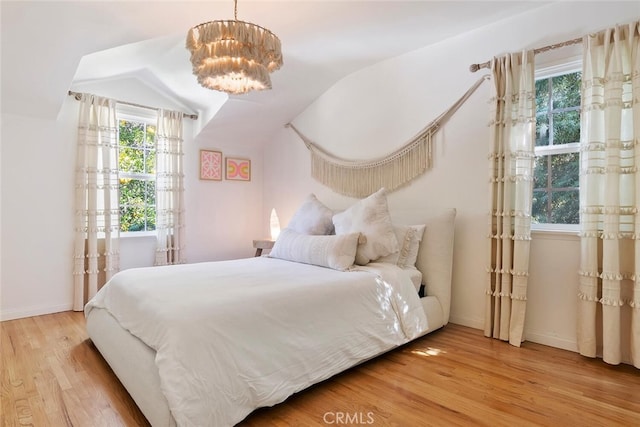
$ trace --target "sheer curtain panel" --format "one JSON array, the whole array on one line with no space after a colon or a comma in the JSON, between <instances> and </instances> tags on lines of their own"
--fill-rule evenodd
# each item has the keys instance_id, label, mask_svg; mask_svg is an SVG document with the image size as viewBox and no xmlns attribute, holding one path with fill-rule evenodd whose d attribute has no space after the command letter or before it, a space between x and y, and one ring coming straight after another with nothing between
<instances>
[{"instance_id":1,"label":"sheer curtain panel","mask_svg":"<svg viewBox=\"0 0 640 427\"><path fill-rule=\"evenodd\" d=\"M119 268L118 154L118 125L116 117L115 101L88 94L82 94L80 102L76 166L75 211L74 278L74 298L73 309L77 311L83 310L84 305L97 291Z\"/></svg>"},{"instance_id":2,"label":"sheer curtain panel","mask_svg":"<svg viewBox=\"0 0 640 427\"><path fill-rule=\"evenodd\" d=\"M183 115L179 112L159 110L158 115L156 151L156 206L157 214L156 223L157 243L155 265L181 264L185 262L184 249L184 184L182 138L183 126Z\"/></svg>"},{"instance_id":3,"label":"sheer curtain panel","mask_svg":"<svg viewBox=\"0 0 640 427\"><path fill-rule=\"evenodd\" d=\"M604 361L614 365L628 360L640 369L640 171L640 60L640 30L638 21L584 37L583 79L581 133L581 171L580 194L581 216L581 260L579 290L578 329L578 345L580 353L593 358L601 352Z\"/></svg>"},{"instance_id":4,"label":"sheer curtain panel","mask_svg":"<svg viewBox=\"0 0 640 427\"><path fill-rule=\"evenodd\" d=\"M499 58L494 58L491 65L493 82L490 127L490 197L489 236L490 256L486 288L485 336L508 341L515 346L520 346L522 341L526 306L529 259L535 132L534 59L533 50L515 54L508 54Z\"/></svg>"}]
</instances>

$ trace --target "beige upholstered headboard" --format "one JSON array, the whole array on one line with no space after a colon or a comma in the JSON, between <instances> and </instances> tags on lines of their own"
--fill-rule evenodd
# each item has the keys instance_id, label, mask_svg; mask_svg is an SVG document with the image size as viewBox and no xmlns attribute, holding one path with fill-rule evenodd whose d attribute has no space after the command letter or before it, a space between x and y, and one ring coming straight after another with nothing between
<instances>
[{"instance_id":1,"label":"beige upholstered headboard","mask_svg":"<svg viewBox=\"0 0 640 427\"><path fill-rule=\"evenodd\" d=\"M437 297L442 307L444 318L444 324L448 323L450 313L453 258L454 233L456 209L450 208L448 209L422 211L412 210L401 210L395 211L391 208L391 215L393 223L411 225L426 224L425 230L416 265L423 275L423 282L426 286L426 295Z\"/></svg>"}]
</instances>

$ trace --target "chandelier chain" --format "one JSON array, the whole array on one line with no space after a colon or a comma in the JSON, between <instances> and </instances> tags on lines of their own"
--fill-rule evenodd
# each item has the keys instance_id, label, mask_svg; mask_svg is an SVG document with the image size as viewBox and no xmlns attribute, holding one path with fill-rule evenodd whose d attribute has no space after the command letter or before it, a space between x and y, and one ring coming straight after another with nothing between
<instances>
[{"instance_id":1,"label":"chandelier chain","mask_svg":"<svg viewBox=\"0 0 640 427\"><path fill-rule=\"evenodd\" d=\"M234 0L234 20L238 21L237 20L237 0Z\"/></svg>"}]
</instances>

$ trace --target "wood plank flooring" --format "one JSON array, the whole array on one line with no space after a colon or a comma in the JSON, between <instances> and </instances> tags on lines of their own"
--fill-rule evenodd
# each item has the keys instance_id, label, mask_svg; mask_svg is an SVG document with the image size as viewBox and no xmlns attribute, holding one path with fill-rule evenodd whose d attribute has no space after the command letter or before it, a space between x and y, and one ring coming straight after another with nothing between
<instances>
[{"instance_id":1,"label":"wood plank flooring","mask_svg":"<svg viewBox=\"0 0 640 427\"><path fill-rule=\"evenodd\" d=\"M625 426L640 425L640 370L627 365L613 366L569 352L531 343L524 343L521 349L483 337L481 331L450 324L441 330L348 371L298 394L272 408L259 409L242 422L240 426L320 426L361 425L384 426L561 426ZM67 312L0 323L1 382L1 426L149 426L147 421L87 337L82 313Z\"/></svg>"}]
</instances>

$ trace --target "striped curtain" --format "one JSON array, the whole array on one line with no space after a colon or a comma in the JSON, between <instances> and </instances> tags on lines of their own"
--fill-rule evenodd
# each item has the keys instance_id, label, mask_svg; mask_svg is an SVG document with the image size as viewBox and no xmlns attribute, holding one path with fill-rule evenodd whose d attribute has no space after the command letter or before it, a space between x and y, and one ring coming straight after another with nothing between
<instances>
[{"instance_id":1,"label":"striped curtain","mask_svg":"<svg viewBox=\"0 0 640 427\"><path fill-rule=\"evenodd\" d=\"M162 265L186 263L184 247L185 238L184 227L185 222L184 199L184 185L182 137L183 129L183 116L182 112L169 111L160 109L158 113L156 151L156 207L157 213L156 222L157 244L156 250L155 265Z\"/></svg>"},{"instance_id":2,"label":"striped curtain","mask_svg":"<svg viewBox=\"0 0 640 427\"><path fill-rule=\"evenodd\" d=\"M118 128L115 101L88 94L82 94L80 101L76 165L74 269L74 291L73 310L83 311L84 305L111 276L119 270L119 221L118 198Z\"/></svg>"},{"instance_id":3,"label":"striped curtain","mask_svg":"<svg viewBox=\"0 0 640 427\"><path fill-rule=\"evenodd\" d=\"M508 341L515 346L520 346L522 341L526 307L529 257L535 134L534 51L526 51L518 54L508 54L500 58L494 58L491 65L493 82L490 126L491 130L490 149L490 205L489 236L490 256L486 286L485 327L485 336Z\"/></svg>"},{"instance_id":4,"label":"striped curtain","mask_svg":"<svg viewBox=\"0 0 640 427\"><path fill-rule=\"evenodd\" d=\"M581 256L578 315L578 346L581 354L591 357L601 354L605 363L616 364L629 361L640 369L640 115L640 20L584 37L583 77L581 131L581 170L580 193L581 215Z\"/></svg>"}]
</instances>

